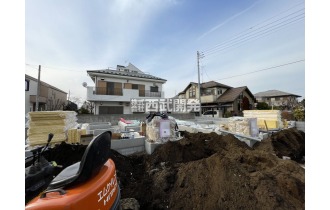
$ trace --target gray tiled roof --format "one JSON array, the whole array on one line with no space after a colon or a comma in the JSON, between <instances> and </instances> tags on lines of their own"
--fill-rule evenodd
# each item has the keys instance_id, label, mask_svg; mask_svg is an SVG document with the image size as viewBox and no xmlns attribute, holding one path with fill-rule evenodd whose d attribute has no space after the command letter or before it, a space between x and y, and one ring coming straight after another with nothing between
<instances>
[{"instance_id":1,"label":"gray tiled roof","mask_svg":"<svg viewBox=\"0 0 330 210\"><path fill-rule=\"evenodd\" d=\"M247 87L245 86L243 87L233 88L229 89L222 94L217 100L217 102L224 103L229 102L233 102L238 97L240 93L247 89Z\"/></svg>"},{"instance_id":2,"label":"gray tiled roof","mask_svg":"<svg viewBox=\"0 0 330 210\"><path fill-rule=\"evenodd\" d=\"M40 80L40 84L44 85L60 92L67 94L68 93L60 89L45 82L41 81ZM28 79L32 80L36 82L39 80L29 75L25 74L25 78Z\"/></svg>"},{"instance_id":3,"label":"gray tiled roof","mask_svg":"<svg viewBox=\"0 0 330 210\"><path fill-rule=\"evenodd\" d=\"M210 82L201 83L200 86L202 88L220 87L229 88L233 88L230 86L226 85L213 81L208 81ZM197 85L199 84L195 82L190 82L188 85L182 92L185 92L192 84Z\"/></svg>"},{"instance_id":4,"label":"gray tiled roof","mask_svg":"<svg viewBox=\"0 0 330 210\"><path fill-rule=\"evenodd\" d=\"M201 87L203 88L218 87L233 88L230 86L226 85L213 81L208 81L210 82L201 83Z\"/></svg>"},{"instance_id":5,"label":"gray tiled roof","mask_svg":"<svg viewBox=\"0 0 330 210\"><path fill-rule=\"evenodd\" d=\"M301 97L301 96L294 94L289 93L277 90L267 90L269 91L259 92L255 94L254 95L254 96L259 98L260 97L273 97L286 96L290 96Z\"/></svg>"},{"instance_id":6,"label":"gray tiled roof","mask_svg":"<svg viewBox=\"0 0 330 210\"><path fill-rule=\"evenodd\" d=\"M103 70L87 70L87 74L94 73L108 74L112 75L127 76L141 78L153 79L157 80L168 81L166 80L161 78L148 74L132 72L128 72L124 71L112 70L107 69Z\"/></svg>"}]
</instances>

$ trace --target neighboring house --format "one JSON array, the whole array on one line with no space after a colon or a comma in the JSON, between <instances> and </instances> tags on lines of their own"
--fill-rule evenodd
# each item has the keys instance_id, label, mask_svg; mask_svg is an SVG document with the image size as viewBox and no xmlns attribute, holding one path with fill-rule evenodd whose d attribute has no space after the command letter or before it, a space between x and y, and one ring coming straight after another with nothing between
<instances>
[{"instance_id":1,"label":"neighboring house","mask_svg":"<svg viewBox=\"0 0 330 210\"><path fill-rule=\"evenodd\" d=\"M246 86L242 87L235 88L213 81L202 83L200 84L201 92L201 101L202 113L208 110L214 109L222 111L222 115L227 112L230 112L231 114L242 115L242 110L253 109L254 107L255 99L253 95L250 91ZM198 83L190 82L188 86L184 90L178 94L175 98L183 98L188 99L192 98L199 99Z\"/></svg>"},{"instance_id":2,"label":"neighboring house","mask_svg":"<svg viewBox=\"0 0 330 210\"><path fill-rule=\"evenodd\" d=\"M39 104L39 111L44 111L63 110L64 106L66 105L67 97L67 93L59 89L44 82L40 81ZM25 114L32 111L36 111L37 93L37 89L38 79L32 77L26 74L25 75Z\"/></svg>"},{"instance_id":3,"label":"neighboring house","mask_svg":"<svg viewBox=\"0 0 330 210\"><path fill-rule=\"evenodd\" d=\"M95 106L94 114L131 114L130 103L131 99L154 98L156 99L165 97L162 91L162 86L167 80L145 73L140 70L132 64L130 62L128 66L117 65L116 70L105 69L103 70L87 70L87 72L95 84L95 87L87 87L87 101L93 102Z\"/></svg>"},{"instance_id":4,"label":"neighboring house","mask_svg":"<svg viewBox=\"0 0 330 210\"><path fill-rule=\"evenodd\" d=\"M259 102L264 102L268 104L270 106L283 106L289 109L291 109L293 105L294 105L298 102L297 98L301 97L301 96L294 94L281 91L277 90L267 90L269 91L259 92L255 94L254 95L258 103Z\"/></svg>"}]
</instances>

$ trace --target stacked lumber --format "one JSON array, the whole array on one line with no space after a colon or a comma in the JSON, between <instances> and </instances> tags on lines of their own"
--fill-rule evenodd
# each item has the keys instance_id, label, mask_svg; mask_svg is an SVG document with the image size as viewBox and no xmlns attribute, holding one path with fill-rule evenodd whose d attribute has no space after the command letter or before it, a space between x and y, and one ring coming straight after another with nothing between
<instances>
[{"instance_id":1,"label":"stacked lumber","mask_svg":"<svg viewBox=\"0 0 330 210\"><path fill-rule=\"evenodd\" d=\"M81 143L81 137L82 135L86 135L86 129L71 128L73 129L69 129L67 133L68 139L68 143L72 144L77 143Z\"/></svg>"},{"instance_id":2,"label":"stacked lumber","mask_svg":"<svg viewBox=\"0 0 330 210\"><path fill-rule=\"evenodd\" d=\"M27 141L30 146L41 145L45 145L47 142L49 133L53 133L54 135L53 139L52 139L51 143L56 143L68 140L67 139L68 130L77 127L78 123L77 122L76 112L72 111L40 111L36 112L29 112L27 115L28 122L27 123L28 128L27 135L28 136Z\"/></svg>"},{"instance_id":3,"label":"stacked lumber","mask_svg":"<svg viewBox=\"0 0 330 210\"><path fill-rule=\"evenodd\" d=\"M266 123L268 129L276 129L283 128L284 126L281 117L281 111L279 110L244 110L243 113L244 117L248 117L257 118L257 123L259 128L262 129L266 129Z\"/></svg>"},{"instance_id":4,"label":"stacked lumber","mask_svg":"<svg viewBox=\"0 0 330 210\"><path fill-rule=\"evenodd\" d=\"M228 127L228 131L239 134L252 137L257 137L259 134L259 130L257 126L257 118L238 117L230 117L227 126Z\"/></svg>"}]
</instances>

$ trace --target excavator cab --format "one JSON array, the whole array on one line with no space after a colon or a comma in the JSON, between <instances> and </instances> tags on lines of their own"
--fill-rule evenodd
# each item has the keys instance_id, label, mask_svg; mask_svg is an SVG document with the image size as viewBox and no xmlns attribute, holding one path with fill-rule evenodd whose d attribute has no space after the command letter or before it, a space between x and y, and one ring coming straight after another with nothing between
<instances>
[{"instance_id":1,"label":"excavator cab","mask_svg":"<svg viewBox=\"0 0 330 210\"><path fill-rule=\"evenodd\" d=\"M111 142L111 137L112 133L109 130L100 134L93 139L87 147L81 161L74 164L66 168L57 175L51 182L45 191L25 205L25 210L54 209L70 209L74 210L87 209L120 209L120 190L117 181L115 164L109 157Z\"/></svg>"}]
</instances>

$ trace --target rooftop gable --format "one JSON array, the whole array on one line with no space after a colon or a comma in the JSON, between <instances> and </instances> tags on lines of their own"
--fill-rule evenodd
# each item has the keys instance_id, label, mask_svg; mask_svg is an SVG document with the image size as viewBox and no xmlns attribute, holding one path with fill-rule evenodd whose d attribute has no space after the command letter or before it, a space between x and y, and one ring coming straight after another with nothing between
<instances>
[{"instance_id":1,"label":"rooftop gable","mask_svg":"<svg viewBox=\"0 0 330 210\"><path fill-rule=\"evenodd\" d=\"M51 88L58 91L63 93L66 94L68 93L64 91L59 89L59 88L53 86L49 84L42 81L40 81L40 84ZM25 79L34 80L32 81L38 82L38 79L35 78L29 75L25 74Z\"/></svg>"},{"instance_id":2,"label":"rooftop gable","mask_svg":"<svg viewBox=\"0 0 330 210\"><path fill-rule=\"evenodd\" d=\"M288 96L301 97L301 96L294 94L281 91L277 90L269 90L267 91L259 92L255 94L254 95L254 96L259 98L260 97L273 97Z\"/></svg>"},{"instance_id":3,"label":"rooftop gable","mask_svg":"<svg viewBox=\"0 0 330 210\"><path fill-rule=\"evenodd\" d=\"M205 88L218 87L229 88L233 88L230 86L226 85L213 81L208 81L210 82L201 83L201 88Z\"/></svg>"},{"instance_id":4,"label":"rooftop gable","mask_svg":"<svg viewBox=\"0 0 330 210\"><path fill-rule=\"evenodd\" d=\"M92 78L94 74L100 74L113 75L127 77L143 78L148 79L158 80L162 82L166 82L167 80L148 74L144 73L132 64L130 62L129 65L125 67L126 66L117 65L117 69L115 70L106 69L96 70L87 70L88 75Z\"/></svg>"},{"instance_id":5,"label":"rooftop gable","mask_svg":"<svg viewBox=\"0 0 330 210\"><path fill-rule=\"evenodd\" d=\"M224 103L232 102L236 100L240 94L244 91L247 91L249 95L253 98L254 98L253 94L250 91L246 86L242 86L244 87L231 88L224 92L217 100L217 102Z\"/></svg>"}]
</instances>

